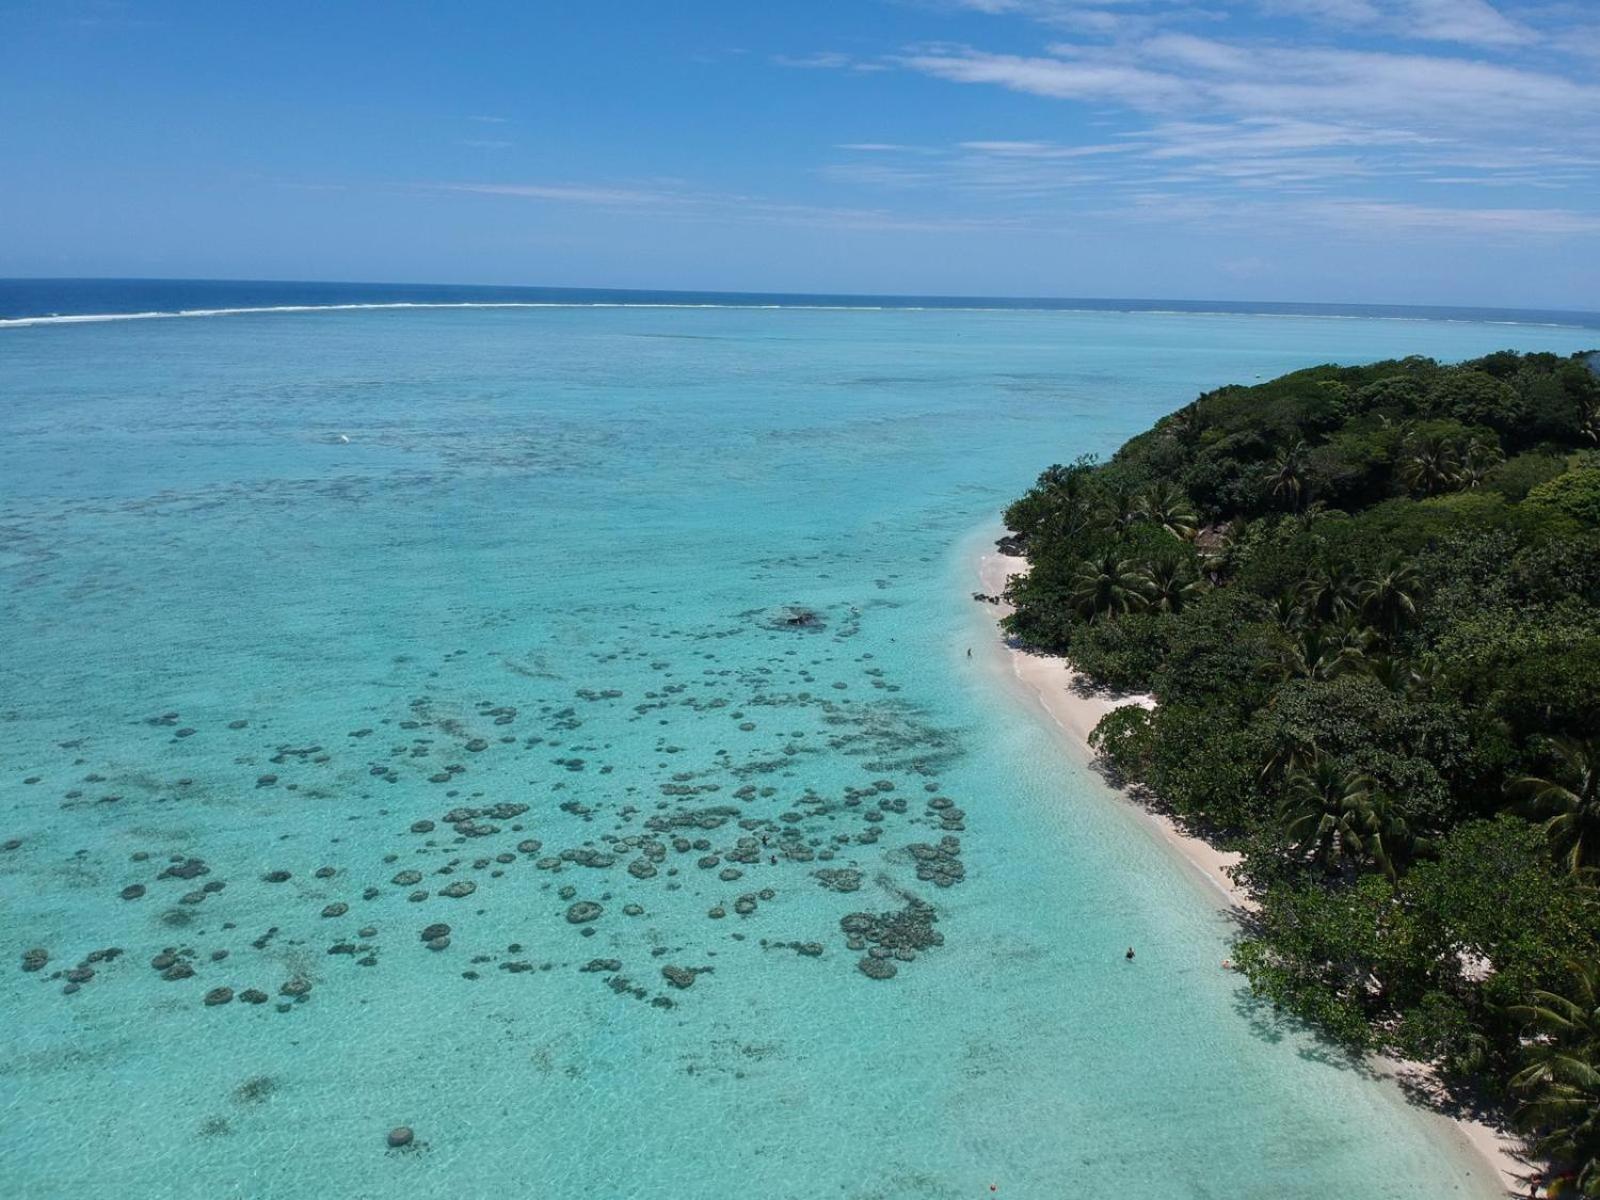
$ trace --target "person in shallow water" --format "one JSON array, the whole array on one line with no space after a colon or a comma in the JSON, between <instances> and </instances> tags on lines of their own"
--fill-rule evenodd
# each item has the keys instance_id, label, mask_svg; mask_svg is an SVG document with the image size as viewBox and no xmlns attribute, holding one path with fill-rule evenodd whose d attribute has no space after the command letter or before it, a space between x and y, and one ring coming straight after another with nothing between
<instances>
[{"instance_id":1,"label":"person in shallow water","mask_svg":"<svg viewBox=\"0 0 1600 1200\"><path fill-rule=\"evenodd\" d=\"M1126 950L1125 959L1132 961L1135 957L1135 951L1131 946Z\"/></svg>"}]
</instances>

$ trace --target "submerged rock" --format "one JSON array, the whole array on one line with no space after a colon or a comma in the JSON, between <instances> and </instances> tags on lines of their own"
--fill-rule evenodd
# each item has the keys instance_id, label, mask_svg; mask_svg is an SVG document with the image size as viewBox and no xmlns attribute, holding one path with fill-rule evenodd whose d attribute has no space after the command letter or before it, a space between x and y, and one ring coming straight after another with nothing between
<instances>
[{"instance_id":1,"label":"submerged rock","mask_svg":"<svg viewBox=\"0 0 1600 1200\"><path fill-rule=\"evenodd\" d=\"M661 967L661 972L671 986L680 989L686 989L692 986L698 973L695 969L669 965Z\"/></svg>"}]
</instances>

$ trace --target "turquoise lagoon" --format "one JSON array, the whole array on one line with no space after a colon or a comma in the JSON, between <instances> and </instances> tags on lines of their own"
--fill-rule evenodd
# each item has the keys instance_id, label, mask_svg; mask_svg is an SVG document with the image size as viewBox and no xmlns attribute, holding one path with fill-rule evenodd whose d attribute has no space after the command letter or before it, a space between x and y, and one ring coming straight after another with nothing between
<instances>
[{"instance_id":1,"label":"turquoise lagoon","mask_svg":"<svg viewBox=\"0 0 1600 1200\"><path fill-rule=\"evenodd\" d=\"M972 565L999 508L1048 463L1113 447L1204 388L1330 360L1583 347L1593 331L1443 322L1176 314L573 307L245 315L0 329L0 842L0 1019L0 1189L15 1197L1104 1197L1481 1197L1495 1189L1447 1125L1254 1005L1220 962L1231 931L1215 897L968 648L992 636ZM839 922L870 913L916 950L887 981L865 976ZM114 947L74 993L63 973ZM150 964L165 949L193 972L171 980ZM437 921L451 926L447 949L420 940ZM384 1135L403 1123L417 1141L391 1151ZM585 900L604 914L574 925L568 906ZM817 613L818 627L789 625L792 604ZM32 947L51 954L42 971L19 969ZM662 967L690 968L693 986L673 987Z\"/></svg>"}]
</instances>

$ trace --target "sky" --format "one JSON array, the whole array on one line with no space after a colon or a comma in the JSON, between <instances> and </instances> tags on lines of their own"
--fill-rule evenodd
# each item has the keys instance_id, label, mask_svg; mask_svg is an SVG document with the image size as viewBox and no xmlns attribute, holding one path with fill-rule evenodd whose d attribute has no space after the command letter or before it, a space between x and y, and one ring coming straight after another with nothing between
<instances>
[{"instance_id":1,"label":"sky","mask_svg":"<svg viewBox=\"0 0 1600 1200\"><path fill-rule=\"evenodd\" d=\"M1600 0L587 0L495 2L0 0L0 275L360 280L777 291L1409 303L1600 309Z\"/></svg>"}]
</instances>

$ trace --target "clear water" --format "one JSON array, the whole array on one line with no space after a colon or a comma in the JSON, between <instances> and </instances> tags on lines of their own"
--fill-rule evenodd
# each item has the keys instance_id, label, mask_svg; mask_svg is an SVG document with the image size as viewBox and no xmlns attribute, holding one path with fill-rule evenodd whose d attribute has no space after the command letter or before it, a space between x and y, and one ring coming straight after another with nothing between
<instances>
[{"instance_id":1,"label":"clear water","mask_svg":"<svg viewBox=\"0 0 1600 1200\"><path fill-rule=\"evenodd\" d=\"M1395 321L1038 312L555 309L337 312L0 330L0 837L21 843L0 853L0 1175L6 1195L94 1197L1329 1197L1483 1196L1491 1181L1442 1124L1250 1005L1220 961L1230 931L1212 896L986 667L987 609L970 602L979 529L1047 462L1111 448L1203 387L1334 359L1582 346L1583 331ZM866 978L838 923L847 913L900 911L910 893L933 904L942 938L884 981ZM955 886L920 881L908 845L946 836L933 797L965 810ZM489 836L463 838L441 820L449 809L527 804ZM60 974L106 946L125 950L70 995ZM169 981L149 964L164 947L192 954L193 977ZM267 1004L202 1004L218 986L266 991ZM207 876L158 879L174 857L204 859ZM858 892L828 890L818 869L859 871ZM814 609L822 629L785 627L788 604ZM569 924L572 900L600 902L599 920ZM449 948L430 951L418 931L451 924ZM759 839L755 863L729 863L741 836ZM680 990L662 967L712 968ZM559 859L562 849L607 854L609 867ZM412 1125L416 1144L390 1151L385 1133ZM43 971L19 969L29 947L50 951ZM299 1002L277 994L294 977L313 985Z\"/></svg>"}]
</instances>

